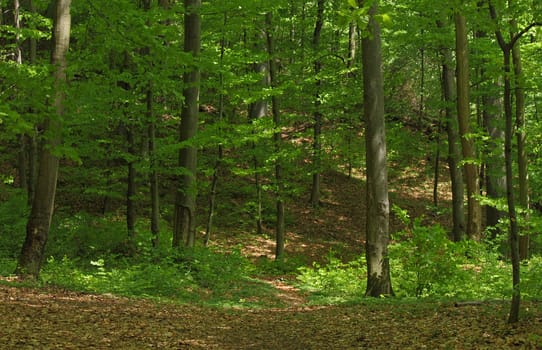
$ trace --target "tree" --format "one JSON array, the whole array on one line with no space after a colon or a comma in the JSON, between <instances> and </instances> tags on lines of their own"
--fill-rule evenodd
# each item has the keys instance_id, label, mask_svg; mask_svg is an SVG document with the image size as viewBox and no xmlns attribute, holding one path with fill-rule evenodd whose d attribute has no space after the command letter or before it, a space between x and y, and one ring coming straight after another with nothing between
<instances>
[{"instance_id":1,"label":"tree","mask_svg":"<svg viewBox=\"0 0 542 350\"><path fill-rule=\"evenodd\" d=\"M464 238L465 232L464 197L464 185L462 175L462 170L459 164L461 157L461 153L458 142L458 133L457 118L454 112L455 97L454 72L452 68L452 51L444 45L441 49L442 61L442 84L443 98L445 105L445 127L448 138L448 166L450 175L452 195L452 211L453 223L452 234L454 241L458 241ZM437 21L437 26L442 28L445 24L441 21Z\"/></svg>"},{"instance_id":2,"label":"tree","mask_svg":"<svg viewBox=\"0 0 542 350\"><path fill-rule=\"evenodd\" d=\"M51 57L51 62L54 67L53 80L54 102L53 100L54 113L46 117L42 126L42 143L39 155L39 164L35 194L26 230L26 236L15 273L24 278L38 279L54 208L59 163L59 159L55 152L55 148L60 145L62 120L64 112L67 61L66 56L68 50L70 38L71 18L70 10L71 0L57 0L55 6L53 37L53 45Z\"/></svg>"},{"instance_id":3,"label":"tree","mask_svg":"<svg viewBox=\"0 0 542 350\"><path fill-rule=\"evenodd\" d=\"M473 140L470 137L470 122L469 69L467 29L465 16L457 10L454 15L456 34L456 61L457 89L457 113L464 165L464 173L466 185L467 199L467 210L468 210L466 231L467 235L470 239L479 240L481 237L481 223L482 217L481 207L477 195L479 195L479 184L478 167L475 162L476 160L476 153Z\"/></svg>"},{"instance_id":4,"label":"tree","mask_svg":"<svg viewBox=\"0 0 542 350\"><path fill-rule=\"evenodd\" d=\"M528 214L529 204L528 160L526 146L525 100L524 83L520 49L519 45L513 45L511 54L512 56L515 86L514 92L515 102L515 114L516 132L517 154L518 172L519 194L519 204ZM529 255L530 238L528 234L519 235L519 258L522 260L528 259ZM512 26L517 27L517 23L513 20ZM517 32L517 28L513 28L513 32Z\"/></svg>"},{"instance_id":5,"label":"tree","mask_svg":"<svg viewBox=\"0 0 542 350\"><path fill-rule=\"evenodd\" d=\"M362 52L364 99L364 111L366 126L365 136L366 140L367 205L366 249L367 271L368 277L366 295L376 297L383 295L393 295L387 249L390 238L389 229L389 211L387 161L387 154L385 134L384 101L381 48L380 26L376 18L378 11L378 1L373 1L369 11L368 33L362 40Z\"/></svg>"},{"instance_id":6,"label":"tree","mask_svg":"<svg viewBox=\"0 0 542 350\"><path fill-rule=\"evenodd\" d=\"M313 207L317 207L320 201L321 173L321 140L322 118L322 113L320 110L321 101L320 90L322 83L321 79L319 76L323 65L319 57L314 60L314 70L316 90L314 102L314 121L313 160L313 178L310 201ZM315 55L320 55L319 50L320 49L321 33L324 21L324 10L325 0L318 0L317 5L317 11L315 27L314 29L312 42Z\"/></svg>"},{"instance_id":7,"label":"tree","mask_svg":"<svg viewBox=\"0 0 542 350\"><path fill-rule=\"evenodd\" d=\"M253 159L254 175L256 195L256 224L257 232L260 236L263 232L262 198L262 190L261 169L260 165L261 161L258 156L257 146L256 142L252 142L252 148L254 152ZM267 95L249 104L249 118L252 123L256 122L260 119L266 117L268 113L268 106ZM258 82L258 88L264 90L268 88L270 84L269 62L266 60L252 64L252 69L256 75L260 78ZM254 40L253 46L254 52L266 52L266 35L265 30L257 30Z\"/></svg>"},{"instance_id":8,"label":"tree","mask_svg":"<svg viewBox=\"0 0 542 350\"><path fill-rule=\"evenodd\" d=\"M276 222L275 226L276 240L275 259L279 260L283 257L285 241L285 210L283 197L284 193L283 174L283 168L280 154L281 148L281 116L278 103L278 97L275 91L271 98L271 106L273 118L273 125L275 130L273 134L273 139L275 151L275 170L276 192ZM266 29L267 49L269 56L269 82L272 89L277 89L277 67L275 53L275 46L273 34L272 21L273 17L272 12L267 12L265 17Z\"/></svg>"},{"instance_id":9,"label":"tree","mask_svg":"<svg viewBox=\"0 0 542 350\"><path fill-rule=\"evenodd\" d=\"M175 202L174 216L173 239L172 243L174 247L179 247L181 243L189 247L193 246L195 242L196 216L196 198L197 192L196 183L197 161L197 149L195 145L190 143L196 135L198 127L200 80L200 71L198 59L200 53L201 37L201 19L200 14L201 0L184 0L185 11L184 36L184 51L192 55L192 60L189 70L183 74L183 80L184 86L183 90L184 102L179 129L179 141L182 145L179 154L179 166L181 170Z\"/></svg>"},{"instance_id":10,"label":"tree","mask_svg":"<svg viewBox=\"0 0 542 350\"><path fill-rule=\"evenodd\" d=\"M503 68L504 92L503 92L505 119L505 157L506 179L506 193L508 208L509 230L509 237L512 267L512 278L513 290L511 306L508 322L513 324L519 320L519 313L521 296L520 285L520 265L519 242L519 231L518 226L515 200L514 196L512 142L514 128L513 127L512 89L511 85L512 53L519 39L535 26L540 26L542 23L533 22L528 25L519 32L511 31L510 40L506 41L501 30L501 24L494 5L490 0L489 5L489 13L496 26L495 33L496 38L503 55Z\"/></svg>"}]
</instances>

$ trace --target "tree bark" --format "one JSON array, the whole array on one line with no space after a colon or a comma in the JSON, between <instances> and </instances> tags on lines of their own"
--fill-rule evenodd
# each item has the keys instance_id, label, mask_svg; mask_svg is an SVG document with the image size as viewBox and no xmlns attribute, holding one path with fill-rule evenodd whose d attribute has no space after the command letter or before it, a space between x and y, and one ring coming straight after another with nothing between
<instances>
[{"instance_id":1,"label":"tree bark","mask_svg":"<svg viewBox=\"0 0 542 350\"><path fill-rule=\"evenodd\" d=\"M257 234L259 235L263 234L262 194L262 189L260 169L260 161L255 151L253 158L253 164L255 175L256 205L256 224ZM263 118L268 115L268 99L263 98L254 102L249 105L249 119L253 122L258 119ZM262 62L253 63L253 71L261 77L259 84L261 89L265 89L269 87L270 83L269 70L269 62L266 61ZM260 32L256 35L253 49L257 52L265 50L266 37L264 32ZM252 147L254 151L257 147L256 142L252 142Z\"/></svg>"},{"instance_id":2,"label":"tree bark","mask_svg":"<svg viewBox=\"0 0 542 350\"><path fill-rule=\"evenodd\" d=\"M482 218L481 205L476 197L479 193L480 189L479 185L478 166L474 163L476 159L476 153L473 142L470 138L470 109L469 86L469 70L467 29L465 17L457 11L454 15L456 32L456 63L457 85L457 109L459 129L459 134L461 141L463 160L465 161L464 168L464 172L466 185L468 214L467 217L467 228L466 233L469 238L475 240L480 240L481 236L481 222Z\"/></svg>"},{"instance_id":3,"label":"tree bark","mask_svg":"<svg viewBox=\"0 0 542 350\"><path fill-rule=\"evenodd\" d=\"M385 295L393 295L390 274L390 270L387 250L390 238L389 229L389 204L388 193L387 154L385 132L384 99L380 30L378 22L375 18L378 10L378 1L374 1L369 11L369 20L368 29L370 34L362 39L362 47L363 79L364 89L364 110L366 125L366 135L367 207L366 248L367 272L368 276L366 294L367 296L378 297Z\"/></svg>"},{"instance_id":4,"label":"tree bark","mask_svg":"<svg viewBox=\"0 0 542 350\"><path fill-rule=\"evenodd\" d=\"M519 246L519 234L515 204L513 180L513 166L512 149L513 127L512 104L512 95L510 78L511 68L511 52L515 42L506 42L500 30L496 29L495 34L499 45L503 53L504 102L505 122L505 145L504 149L505 157L506 181L506 192L508 208L509 228L509 239L511 252L512 274L512 283L513 289L511 305L508 321L510 323L516 323L519 319L519 314L521 297L520 286L520 269ZM495 23L498 21L496 11L491 2L489 5L490 16Z\"/></svg>"},{"instance_id":5,"label":"tree bark","mask_svg":"<svg viewBox=\"0 0 542 350\"><path fill-rule=\"evenodd\" d=\"M201 19L200 14L201 0L184 0L185 15L184 32L184 51L191 54L195 61L190 69L183 76L184 87L183 92L184 100L179 131L179 142L183 143L194 138L197 133L199 114L200 69L197 61L200 53L201 33ZM195 214L197 190L196 182L197 162L197 149L195 145L184 145L179 152L179 165L183 170L179 177L175 203L173 235L172 246L179 247L181 243L188 247L193 247L195 242L196 218Z\"/></svg>"},{"instance_id":6,"label":"tree bark","mask_svg":"<svg viewBox=\"0 0 542 350\"><path fill-rule=\"evenodd\" d=\"M207 247L209 243L213 225L213 220L215 213L215 205L219 175L219 171L221 167L223 159L223 146L220 142L217 147L217 157L214 165L209 198L209 207L206 228L204 245ZM226 46L225 31L228 18L227 11L224 11L223 20L222 35L220 45L220 53L219 64L220 68L219 79L219 85L220 91L218 105L218 122L221 123L223 119L224 113L225 96L223 92L224 90L224 75L222 71L224 64L224 58Z\"/></svg>"},{"instance_id":7,"label":"tree bark","mask_svg":"<svg viewBox=\"0 0 542 350\"><path fill-rule=\"evenodd\" d=\"M514 94L515 99L516 131L517 152L519 193L519 204L522 209L526 210L526 217L528 216L529 202L528 161L526 149L525 114L525 95L523 85L523 78L520 49L518 44L512 47L512 59L514 70L515 87ZM529 254L530 238L528 234L519 235L519 251L520 259L524 260L529 258Z\"/></svg>"},{"instance_id":8,"label":"tree bark","mask_svg":"<svg viewBox=\"0 0 542 350\"><path fill-rule=\"evenodd\" d=\"M54 82L54 106L56 115L46 118L43 125L43 141L39 155L39 163L36 190L28 223L26 229L26 236L15 273L22 278L38 279L40 271L54 208L59 162L58 157L53 154L55 149L61 142L61 122L64 115L64 109L67 61L66 56L69 47L71 20L70 11L71 0L57 0L54 19L53 38L54 45L52 50L51 61L55 69L53 74Z\"/></svg>"},{"instance_id":9,"label":"tree bark","mask_svg":"<svg viewBox=\"0 0 542 350\"><path fill-rule=\"evenodd\" d=\"M126 222L129 242L133 244L136 234L135 230L136 218L135 197L136 193L136 181L135 158L137 157L135 144L134 131L132 130L133 126L127 126L126 131L126 139L128 146L128 155L130 158L127 163L128 172L127 177L126 200Z\"/></svg>"},{"instance_id":10,"label":"tree bark","mask_svg":"<svg viewBox=\"0 0 542 350\"><path fill-rule=\"evenodd\" d=\"M275 164L276 198L276 223L275 227L276 239L275 259L279 260L284 256L285 238L285 210L283 198L284 187L283 180L283 172L280 154L281 146L281 117L278 102L278 98L274 93L271 98L272 107L273 122L275 130L273 137L276 157ZM267 48L269 56L269 81L272 89L277 88L277 70L275 58L274 43L272 24L272 13L268 12L265 17L266 25Z\"/></svg>"},{"instance_id":11,"label":"tree bark","mask_svg":"<svg viewBox=\"0 0 542 350\"><path fill-rule=\"evenodd\" d=\"M315 85L314 113L313 116L314 120L313 149L313 177L310 200L312 207L318 207L320 203L321 177L321 141L322 115L320 108L321 102L320 97L320 93L322 82L319 76L322 67L322 63L318 57L320 44L321 34L324 21L323 17L324 13L325 0L318 0L317 5L317 13L315 26L313 34L313 41L312 41L314 53L317 57L314 61L314 74L316 78Z\"/></svg>"},{"instance_id":12,"label":"tree bark","mask_svg":"<svg viewBox=\"0 0 542 350\"><path fill-rule=\"evenodd\" d=\"M503 159L505 158L503 145L505 137L502 122L502 99L493 91L489 91L486 95L482 96L484 125L490 138L489 150L486 163L486 191L489 198L496 200L506 197L506 171ZM488 227L493 227L493 237L497 235L496 227L500 219L506 215L506 213L491 205L486 207L486 222ZM492 85L502 88L502 84L497 81Z\"/></svg>"},{"instance_id":13,"label":"tree bark","mask_svg":"<svg viewBox=\"0 0 542 350\"><path fill-rule=\"evenodd\" d=\"M453 223L452 234L454 241L459 241L464 238L466 226L464 208L464 186L462 170L459 164L461 159L461 153L458 141L458 131L457 118L453 106L455 101L454 86L454 73L450 66L452 59L452 54L450 49L444 48L443 53L442 78L444 99L446 104L445 110L446 120L446 128L448 139L448 156L447 160L450 174L452 194L452 213Z\"/></svg>"}]
</instances>

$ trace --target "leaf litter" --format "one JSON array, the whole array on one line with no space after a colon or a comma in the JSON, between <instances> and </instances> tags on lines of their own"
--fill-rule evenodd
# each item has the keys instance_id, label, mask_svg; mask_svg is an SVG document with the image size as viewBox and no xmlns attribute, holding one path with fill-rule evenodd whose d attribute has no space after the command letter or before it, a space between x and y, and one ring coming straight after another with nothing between
<instances>
[{"instance_id":1,"label":"leaf litter","mask_svg":"<svg viewBox=\"0 0 542 350\"><path fill-rule=\"evenodd\" d=\"M0 285L0 340L3 349L542 349L542 302L523 302L521 322L512 326L506 323L508 302L485 302L480 304L457 307L452 303L422 301L410 302L386 301L344 306L326 306L312 307L295 305L283 308L243 309L200 307L104 295L92 295L56 289L36 289Z\"/></svg>"}]
</instances>

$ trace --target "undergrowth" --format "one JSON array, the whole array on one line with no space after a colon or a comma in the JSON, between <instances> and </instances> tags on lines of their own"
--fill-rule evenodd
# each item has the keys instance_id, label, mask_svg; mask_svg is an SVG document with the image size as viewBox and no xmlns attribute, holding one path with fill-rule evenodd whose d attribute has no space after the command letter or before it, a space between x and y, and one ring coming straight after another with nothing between
<instances>
[{"instance_id":1,"label":"undergrowth","mask_svg":"<svg viewBox=\"0 0 542 350\"><path fill-rule=\"evenodd\" d=\"M392 235L393 241L389 248L389 254L392 283L395 295L400 298L435 298L461 300L497 300L508 299L512 296L511 265L499 250L500 242L485 242L479 243L467 240L459 242L450 241L445 230L438 225L424 226L421 219L411 220L406 212L395 207L396 214L404 220L405 229ZM364 257L347 263L340 261L331 252L325 265L315 264L311 267L299 268L298 287L311 294L311 302L315 304L329 304L359 301L365 292L367 271ZM520 288L524 299L542 299L542 293L542 257L536 256L522 263Z\"/></svg>"},{"instance_id":2,"label":"undergrowth","mask_svg":"<svg viewBox=\"0 0 542 350\"><path fill-rule=\"evenodd\" d=\"M366 287L366 265L364 256L345 262L330 252L325 263L315 263L308 267L303 257L287 256L277 261L262 258L254 262L243 256L239 248L226 252L199 246L192 249L171 249L167 231L161 236L161 246L154 248L150 245L151 238L145 227L147 223L141 219L136 242L127 250L124 223L115 216L100 217L79 213L75 215L59 215L53 224L46 252L47 259L43 267L39 283L79 291L97 293L109 293L131 297L139 297L187 303L234 307L282 306L275 290L261 279L286 275L297 275L296 286L309 296L310 304L358 303L363 298ZM499 250L500 242L475 243L471 241L451 242L444 229L438 226L424 226L419 219L411 220L406 212L395 207L396 214L403 219L405 229L394 234L389 249L392 283L396 296L403 300L414 298L452 298L456 300L507 299L511 296L511 266ZM21 196L14 196L0 205L0 226L4 232L0 237L0 275L9 276L15 269L17 256L25 234L26 200ZM542 257L536 256L522 264L522 276L521 291L524 298L542 298Z\"/></svg>"}]
</instances>

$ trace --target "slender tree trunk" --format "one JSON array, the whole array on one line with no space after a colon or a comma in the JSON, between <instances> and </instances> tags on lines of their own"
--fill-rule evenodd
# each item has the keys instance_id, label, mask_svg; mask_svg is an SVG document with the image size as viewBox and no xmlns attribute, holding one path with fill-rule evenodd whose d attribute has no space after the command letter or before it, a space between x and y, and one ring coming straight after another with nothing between
<instances>
[{"instance_id":1,"label":"slender tree trunk","mask_svg":"<svg viewBox=\"0 0 542 350\"><path fill-rule=\"evenodd\" d=\"M32 202L34 197L35 190L35 186L37 174L37 167L38 148L37 135L38 133L35 126L30 134L26 136L27 141L28 159L28 174L27 178L28 202L30 206ZM29 63L33 65L36 61L37 51L37 40L34 38L29 38ZM28 5L29 9L32 14L36 14L37 11L33 0L28 0Z\"/></svg>"},{"instance_id":2,"label":"slender tree trunk","mask_svg":"<svg viewBox=\"0 0 542 350\"><path fill-rule=\"evenodd\" d=\"M126 135L128 146L128 153L130 158L127 163L128 172L127 177L126 202L126 222L129 242L133 244L136 234L135 230L136 218L135 197L136 193L136 176L135 163L136 151L134 133L131 126L126 127Z\"/></svg>"},{"instance_id":3,"label":"slender tree trunk","mask_svg":"<svg viewBox=\"0 0 542 350\"><path fill-rule=\"evenodd\" d=\"M467 30L465 17L457 11L454 16L455 20L456 36L456 41L457 107L459 131L461 142L463 159L465 160L464 171L466 185L468 213L467 218L467 236L471 239L476 240L480 240L481 236L481 222L482 218L481 205L476 197L479 193L480 189L479 185L478 166L474 163L476 159L476 153L473 141L469 138L470 130L470 114L469 81L469 70Z\"/></svg>"},{"instance_id":4,"label":"slender tree trunk","mask_svg":"<svg viewBox=\"0 0 542 350\"><path fill-rule=\"evenodd\" d=\"M502 122L502 99L494 91L488 93L482 97L484 125L490 138L490 141L486 164L486 191L488 197L497 200L504 198L506 195L506 171L504 161L504 149L503 145L505 137ZM488 227L493 227L493 237L497 235L496 227L500 219L507 214L494 206L488 206L486 209L486 222ZM497 81L493 85L502 88L502 84Z\"/></svg>"},{"instance_id":5,"label":"slender tree trunk","mask_svg":"<svg viewBox=\"0 0 542 350\"><path fill-rule=\"evenodd\" d=\"M316 92L314 102L314 112L313 116L314 120L313 151L313 177L310 201L313 207L318 207L320 203L321 179L321 141L322 113L320 109L321 101L320 93L322 82L319 76L321 70L322 64L318 56L314 61L314 74L316 78L315 85ZM320 42L321 38L321 33L324 21L323 17L324 13L325 0L318 0L317 5L317 13L315 26L313 34L313 45L314 55L319 55Z\"/></svg>"},{"instance_id":6,"label":"slender tree trunk","mask_svg":"<svg viewBox=\"0 0 542 350\"><path fill-rule=\"evenodd\" d=\"M442 112L438 122L436 146L435 157L434 169L433 194L433 204L436 209L438 206L438 190L439 180L440 158L441 138L442 118Z\"/></svg>"},{"instance_id":7,"label":"slender tree trunk","mask_svg":"<svg viewBox=\"0 0 542 350\"><path fill-rule=\"evenodd\" d=\"M518 44L512 47L512 60L514 69L515 87L514 93L515 101L516 129L517 154L519 187L519 204L526 212L528 217L529 201L528 164L528 158L526 150L525 111L525 95L523 85L523 78L520 49ZM520 259L524 260L529 258L529 252L530 238L528 234L519 235L519 251Z\"/></svg>"},{"instance_id":8,"label":"slender tree trunk","mask_svg":"<svg viewBox=\"0 0 542 350\"><path fill-rule=\"evenodd\" d=\"M179 176L179 181L175 204L173 235L172 243L174 247L179 247L181 243L188 247L193 247L195 242L196 218L195 214L197 190L196 182L197 160L197 148L193 145L182 147L179 153L179 166L183 169L183 173ZM200 68L196 61L193 66L183 77L184 85L183 93L184 97L184 105L182 110L179 131L179 141L183 143L194 138L197 133L199 114ZM201 0L184 0L185 15L184 32L184 51L191 54L197 60L200 52L201 24L200 12L201 8Z\"/></svg>"},{"instance_id":9,"label":"slender tree trunk","mask_svg":"<svg viewBox=\"0 0 542 350\"><path fill-rule=\"evenodd\" d=\"M276 156L275 165L275 178L277 190L276 197L276 240L275 259L279 260L284 256L285 236L285 211L283 197L284 188L283 179L283 172L280 155L281 145L281 117L278 102L278 97L272 94L272 112L275 131L273 136ZM268 12L265 17L266 25L267 48L269 55L269 77L270 85L272 89L277 87L277 70L275 58L274 44L272 22L272 13Z\"/></svg>"},{"instance_id":10,"label":"slender tree trunk","mask_svg":"<svg viewBox=\"0 0 542 350\"><path fill-rule=\"evenodd\" d=\"M220 142L217 148L217 157L214 165L209 200L209 208L206 227L204 246L208 246L210 240L215 212L215 205L219 175L219 170L220 170L223 158L223 146ZM218 122L221 123L224 115L224 101L225 97L223 92L224 90L224 77L222 72L224 61L226 43L225 34L225 29L228 18L226 10L224 13L223 22L219 64L220 66L219 81L220 95L219 93L218 118Z\"/></svg>"},{"instance_id":11,"label":"slender tree trunk","mask_svg":"<svg viewBox=\"0 0 542 350\"><path fill-rule=\"evenodd\" d=\"M349 25L348 42L348 46L347 67L348 71L347 75L347 79L351 79L352 75L350 71L353 67L356 59L357 41L357 25L353 20ZM351 150L352 148L353 135L353 131L355 128L354 122L353 113L345 109L348 127L351 132L348 132L346 136L347 150L347 159L348 177L351 178L353 169L353 158Z\"/></svg>"},{"instance_id":12,"label":"slender tree trunk","mask_svg":"<svg viewBox=\"0 0 542 350\"><path fill-rule=\"evenodd\" d=\"M390 238L389 227L389 204L388 193L387 154L385 133L384 102L380 30L378 22L375 18L378 11L378 1L373 1L369 14L368 35L362 39L362 49L364 100L364 110L366 125L366 135L367 207L366 248L367 271L368 275L366 295L374 297L393 294L390 275L389 259L387 251Z\"/></svg>"},{"instance_id":13,"label":"slender tree trunk","mask_svg":"<svg viewBox=\"0 0 542 350\"><path fill-rule=\"evenodd\" d=\"M157 247L159 244L160 228L159 224L160 214L159 185L158 174L157 167L158 169L158 162L156 152L156 119L153 112L153 96L152 87L149 87L146 92L147 116L149 120L148 125L148 140L150 167L149 181L151 205L151 218L150 228L152 237L151 240L153 247Z\"/></svg>"},{"instance_id":14,"label":"slender tree trunk","mask_svg":"<svg viewBox=\"0 0 542 350\"><path fill-rule=\"evenodd\" d=\"M458 123L454 107L455 103L455 86L454 82L455 76L452 67L453 58L451 49L445 46L440 49L442 57L442 97L445 104L444 111L446 132L448 136L448 166L452 188L452 218L453 223L452 234L453 240L457 242L464 238L466 225L465 220L465 210L463 205L465 194L462 169L459 163L461 160L461 151L459 146ZM437 25L440 29L445 26L444 22L438 20Z\"/></svg>"},{"instance_id":15,"label":"slender tree trunk","mask_svg":"<svg viewBox=\"0 0 542 350\"><path fill-rule=\"evenodd\" d=\"M255 151L253 158L253 164L255 176L256 202L256 222L257 234L260 235L263 233L262 197L262 188L260 170L260 161ZM253 122L258 119L263 118L268 115L268 101L263 98L250 104L249 109L249 119ZM253 71L261 77L260 84L262 89L269 88L270 83L268 62L260 62L253 64ZM262 41L265 41L265 33L262 32L257 35L255 39L254 50L258 52L264 49L260 45ZM254 151L258 145L253 141L252 146Z\"/></svg>"},{"instance_id":16,"label":"slender tree trunk","mask_svg":"<svg viewBox=\"0 0 542 350\"><path fill-rule=\"evenodd\" d=\"M517 222L517 216L515 206L513 179L512 137L513 131L511 98L510 73L510 51L508 47L504 51L504 73L505 77L504 98L504 103L506 123L505 132L505 156L506 178L506 187L507 193L508 211L510 226L510 240L513 275L513 294L509 322L513 323L517 322L519 318L520 296L520 281L519 232Z\"/></svg>"},{"instance_id":17,"label":"slender tree trunk","mask_svg":"<svg viewBox=\"0 0 542 350\"><path fill-rule=\"evenodd\" d=\"M149 161L149 184L151 207L150 220L151 242L153 247L158 247L159 243L160 229L159 221L160 217L159 187L158 172L157 170L158 166L156 151L156 118L153 111L153 82L149 79L145 92L145 98L147 125L147 141ZM142 0L142 6L145 11L149 11L151 8L151 0ZM144 47L141 51L141 55L150 55L150 47ZM167 2L159 1L159 6L166 8L168 6Z\"/></svg>"},{"instance_id":18,"label":"slender tree trunk","mask_svg":"<svg viewBox=\"0 0 542 350\"><path fill-rule=\"evenodd\" d=\"M54 208L59 160L53 153L55 149L61 142L61 121L64 115L66 72L67 62L65 57L69 47L71 20L70 11L71 0L57 0L54 19L53 40L54 45L52 50L51 61L54 68L54 106L56 114L46 119L43 126L44 137L39 156L39 167L35 194L30 215L26 229L26 236L15 273L22 278L38 279Z\"/></svg>"},{"instance_id":19,"label":"slender tree trunk","mask_svg":"<svg viewBox=\"0 0 542 350\"><path fill-rule=\"evenodd\" d=\"M510 78L511 68L511 52L515 42L509 43L505 41L501 31L497 29L495 33L498 43L503 53L504 100L505 124L505 145L504 149L505 155L506 183L506 192L508 208L509 227L509 236L511 253L512 271L512 281L513 291L508 323L516 323L519 319L519 314L521 297L520 286L520 268L519 245L519 234L515 204L513 180L513 164L512 149L513 127L512 102L512 95ZM494 22L498 21L495 9L491 3L489 5L490 16Z\"/></svg>"},{"instance_id":20,"label":"slender tree trunk","mask_svg":"<svg viewBox=\"0 0 542 350\"><path fill-rule=\"evenodd\" d=\"M421 46L420 51L420 91L419 112L418 110L419 116L419 125L422 127L425 115L425 48ZM420 35L422 38L424 35L424 31L422 28Z\"/></svg>"},{"instance_id":21,"label":"slender tree trunk","mask_svg":"<svg viewBox=\"0 0 542 350\"><path fill-rule=\"evenodd\" d=\"M454 241L458 241L464 238L466 228L464 208L464 186L462 172L460 165L461 153L459 145L457 120L453 105L455 101L454 84L454 72L450 67L452 60L452 55L451 50L447 48L442 48L443 58L442 73L443 95L445 103L445 108L446 128L448 139L448 156L447 160L450 174L452 194L452 211L453 225L452 234Z\"/></svg>"}]
</instances>

